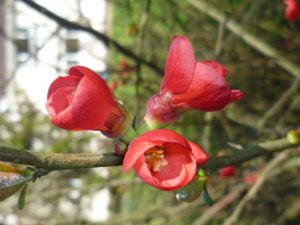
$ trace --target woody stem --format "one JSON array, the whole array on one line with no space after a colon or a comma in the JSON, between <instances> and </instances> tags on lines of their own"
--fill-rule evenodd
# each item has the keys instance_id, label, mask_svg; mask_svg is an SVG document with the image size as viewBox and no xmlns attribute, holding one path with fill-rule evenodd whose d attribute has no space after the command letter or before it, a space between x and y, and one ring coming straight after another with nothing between
<instances>
[{"instance_id":1,"label":"woody stem","mask_svg":"<svg viewBox=\"0 0 300 225\"><path fill-rule=\"evenodd\" d=\"M49 171L73 169L92 168L98 167L117 166L122 165L123 158L112 153L104 154L80 153L55 153L35 152L28 150L22 150L1 146L0 147L0 160L3 161L28 165L37 167L38 168L43 168ZM266 142L256 145L246 146L243 150L231 155L223 157L213 157L206 163L205 169L210 170L216 170L227 166L233 164L241 163L252 159L261 156L296 147L299 149L300 143L296 144L292 144L285 138Z\"/></svg>"}]
</instances>

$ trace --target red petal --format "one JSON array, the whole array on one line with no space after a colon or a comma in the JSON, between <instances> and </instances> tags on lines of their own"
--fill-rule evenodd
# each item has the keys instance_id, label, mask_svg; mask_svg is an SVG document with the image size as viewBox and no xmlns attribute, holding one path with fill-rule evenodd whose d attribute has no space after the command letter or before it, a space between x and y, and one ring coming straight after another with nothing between
<instances>
[{"instance_id":1,"label":"red petal","mask_svg":"<svg viewBox=\"0 0 300 225\"><path fill-rule=\"evenodd\" d=\"M157 185L155 187L161 190L170 191L174 191L180 189L189 183L188 180L191 177L185 165L181 165L180 175L179 176L169 180L161 180L163 181L156 179L156 181Z\"/></svg>"},{"instance_id":2,"label":"red petal","mask_svg":"<svg viewBox=\"0 0 300 225\"><path fill-rule=\"evenodd\" d=\"M132 166L141 178L143 180L147 183L157 188L164 190L173 190L178 189L184 186L194 178L196 171L196 161L192 154L190 146L182 136L173 131L164 129L158 129L149 131L138 137L131 142L125 155L123 163L123 171L127 172ZM160 172L150 172L145 161L144 152L156 146L163 146L164 148L165 159L168 161L168 165Z\"/></svg>"},{"instance_id":3,"label":"red petal","mask_svg":"<svg viewBox=\"0 0 300 225\"><path fill-rule=\"evenodd\" d=\"M291 22L296 20L300 15L300 3L297 2L297 0L286 0L283 2L287 5L286 6L285 16L287 20L291 21Z\"/></svg>"},{"instance_id":4,"label":"red petal","mask_svg":"<svg viewBox=\"0 0 300 225\"><path fill-rule=\"evenodd\" d=\"M183 148L191 150L189 145L187 141L182 136L171 130L163 129L159 129L155 130L152 130L145 133L136 138L131 142L125 155L125 157L123 163L123 171L126 172L134 165L138 158L142 155L148 150L156 146L165 146L167 142L168 143L175 143L182 146Z\"/></svg>"},{"instance_id":5,"label":"red petal","mask_svg":"<svg viewBox=\"0 0 300 225\"><path fill-rule=\"evenodd\" d=\"M187 149L179 145L175 144L169 144L163 146L166 147L164 151L165 160L168 162L168 165L159 172L152 172L153 176L157 179L157 181L160 185L160 189L167 190L176 190L181 188L184 186L194 178L196 171L196 161L192 156L189 148Z\"/></svg>"},{"instance_id":6,"label":"red petal","mask_svg":"<svg viewBox=\"0 0 300 225\"><path fill-rule=\"evenodd\" d=\"M198 166L202 166L205 165L209 158L209 156L206 151L205 151L197 144L189 141L189 143L191 147L193 155L195 158Z\"/></svg>"},{"instance_id":7,"label":"red petal","mask_svg":"<svg viewBox=\"0 0 300 225\"><path fill-rule=\"evenodd\" d=\"M175 94L182 93L187 90L192 80L195 66L196 63L195 60L192 46L190 42L187 37L181 36L175 36L171 44L168 55L166 64L165 71L164 79L162 84L161 91L169 91Z\"/></svg>"},{"instance_id":8,"label":"red petal","mask_svg":"<svg viewBox=\"0 0 300 225\"><path fill-rule=\"evenodd\" d=\"M234 102L240 100L244 97L244 93L242 91L238 90L231 90L230 97L230 102Z\"/></svg>"},{"instance_id":9,"label":"red petal","mask_svg":"<svg viewBox=\"0 0 300 225\"><path fill-rule=\"evenodd\" d=\"M227 70L225 66L224 66L218 62L214 61L203 61L201 62L211 67L212 68L213 68L218 72L216 73L222 74L222 75L225 79L227 75Z\"/></svg>"},{"instance_id":10,"label":"red petal","mask_svg":"<svg viewBox=\"0 0 300 225\"><path fill-rule=\"evenodd\" d=\"M218 73L215 69L205 63L198 62L195 69L195 72L192 83L189 88L184 94L180 95L174 96L173 105L182 105L183 103L187 104L191 108L197 109L205 111L216 111L221 109L227 105L230 101L231 92L223 75Z\"/></svg>"},{"instance_id":11,"label":"red petal","mask_svg":"<svg viewBox=\"0 0 300 225\"><path fill-rule=\"evenodd\" d=\"M236 172L236 168L237 169L235 165L233 165L225 167L220 170L220 176L223 177L227 177L234 176Z\"/></svg>"},{"instance_id":12,"label":"red petal","mask_svg":"<svg viewBox=\"0 0 300 225\"><path fill-rule=\"evenodd\" d=\"M66 76L64 77L59 77L52 82L49 88L47 96L47 100L57 89L68 87L72 87L76 88L79 83L81 78L77 76Z\"/></svg>"},{"instance_id":13,"label":"red petal","mask_svg":"<svg viewBox=\"0 0 300 225\"><path fill-rule=\"evenodd\" d=\"M64 88L61 88L57 90L48 98L46 106L47 110L51 117L52 121L52 123L61 128L71 130L80 130L80 128L76 126L74 122L72 113L72 109L68 100L68 96L73 94L74 88L75 87L68 87Z\"/></svg>"},{"instance_id":14,"label":"red petal","mask_svg":"<svg viewBox=\"0 0 300 225\"><path fill-rule=\"evenodd\" d=\"M79 126L83 129L90 130L106 130L104 124L111 110L112 106L110 102L106 102L103 98L101 94L101 87L95 85L95 83L90 80L86 76L81 79L80 85L79 84L75 93L73 101L72 110L75 122Z\"/></svg>"},{"instance_id":15,"label":"red petal","mask_svg":"<svg viewBox=\"0 0 300 225\"><path fill-rule=\"evenodd\" d=\"M137 174L141 179L142 180L146 183L150 185L155 187L159 187L159 185L154 178L145 161L145 160L144 156L141 156L136 162L134 166L134 168Z\"/></svg>"},{"instance_id":16,"label":"red petal","mask_svg":"<svg viewBox=\"0 0 300 225\"><path fill-rule=\"evenodd\" d=\"M48 99L46 105L47 110L51 117L54 117L64 110L69 107L69 105L68 96L73 94L75 88L71 87L64 87L66 88L61 88L55 91Z\"/></svg>"},{"instance_id":17,"label":"red petal","mask_svg":"<svg viewBox=\"0 0 300 225\"><path fill-rule=\"evenodd\" d=\"M108 137L112 138L119 135L124 129L128 124L126 120L128 119L128 113L124 107L123 109L123 106L118 104L120 110L117 114L113 112L110 113L106 119L105 123L104 124L104 128L105 126L107 130L101 130L102 133Z\"/></svg>"},{"instance_id":18,"label":"red petal","mask_svg":"<svg viewBox=\"0 0 300 225\"><path fill-rule=\"evenodd\" d=\"M127 172L131 167L133 167L137 160L142 156L143 156L146 151L156 146L157 146L158 142L152 142L151 140L147 141L139 140L139 139L141 136L132 141L128 147L128 149L125 155L123 162L123 172Z\"/></svg>"},{"instance_id":19,"label":"red petal","mask_svg":"<svg viewBox=\"0 0 300 225\"><path fill-rule=\"evenodd\" d=\"M100 130L106 131L107 129L105 125L106 121L111 113L122 116L123 111L119 107L112 94L103 79L94 72L84 67L80 67L80 70L76 69L70 70L70 72L77 71L85 72L85 76L81 80L76 90L73 101L73 115L75 122L79 126L83 129Z\"/></svg>"},{"instance_id":20,"label":"red petal","mask_svg":"<svg viewBox=\"0 0 300 225\"><path fill-rule=\"evenodd\" d=\"M166 129L155 129L157 130L152 130L147 132L135 139L136 140L140 141L138 142L147 141L152 141L164 143L164 142L175 143L179 144L186 147L187 148L189 148L189 145L185 138L179 134L174 131Z\"/></svg>"},{"instance_id":21,"label":"red petal","mask_svg":"<svg viewBox=\"0 0 300 225\"><path fill-rule=\"evenodd\" d=\"M100 89L98 91L102 97L104 99L108 102L115 102L115 98L113 94L110 89L106 83L97 73L90 69L86 67L82 66L75 66L70 68L69 73L71 75L84 76L88 77L91 82L95 84L93 85L96 86Z\"/></svg>"}]
</instances>

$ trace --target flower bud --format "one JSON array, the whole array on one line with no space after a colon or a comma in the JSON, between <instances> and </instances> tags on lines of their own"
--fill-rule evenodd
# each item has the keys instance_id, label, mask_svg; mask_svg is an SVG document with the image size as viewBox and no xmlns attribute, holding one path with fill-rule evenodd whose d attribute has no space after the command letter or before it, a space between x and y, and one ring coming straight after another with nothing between
<instances>
[{"instance_id":1,"label":"flower bud","mask_svg":"<svg viewBox=\"0 0 300 225\"><path fill-rule=\"evenodd\" d=\"M166 63L164 79L161 86L160 92L149 99L145 119L147 122L152 123L165 124L173 122L185 111L192 109L207 111L216 111L220 110L231 103L242 99L244 94L239 90L232 90L227 83L226 78L227 71L225 67L219 63L214 61L204 61L196 62L192 46L189 40L183 36L175 36L172 41Z\"/></svg>"},{"instance_id":2,"label":"flower bud","mask_svg":"<svg viewBox=\"0 0 300 225\"><path fill-rule=\"evenodd\" d=\"M61 128L69 130L98 130L108 137L114 137L119 135L127 129L129 115L125 108L119 103L103 79L95 72L83 66L75 66L69 69L69 75L64 77L58 77L49 87L46 107L53 124Z\"/></svg>"}]
</instances>

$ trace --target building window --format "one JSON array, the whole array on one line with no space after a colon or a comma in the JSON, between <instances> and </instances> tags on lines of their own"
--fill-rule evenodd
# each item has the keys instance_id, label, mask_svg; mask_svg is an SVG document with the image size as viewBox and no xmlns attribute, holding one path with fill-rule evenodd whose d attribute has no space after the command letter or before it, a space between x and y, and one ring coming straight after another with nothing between
<instances>
[{"instance_id":1,"label":"building window","mask_svg":"<svg viewBox=\"0 0 300 225\"><path fill-rule=\"evenodd\" d=\"M17 28L16 31L16 36L14 40L15 47L16 51L16 58L17 62L21 63L25 63L26 62L30 59L32 52L32 38L30 34L30 30L26 28Z\"/></svg>"},{"instance_id":2,"label":"building window","mask_svg":"<svg viewBox=\"0 0 300 225\"><path fill-rule=\"evenodd\" d=\"M19 39L15 40L15 41L17 52L18 53L29 53L29 50L28 39Z\"/></svg>"},{"instance_id":3,"label":"building window","mask_svg":"<svg viewBox=\"0 0 300 225\"><path fill-rule=\"evenodd\" d=\"M79 51L79 40L74 38L70 38L65 40L66 52L69 53L75 53Z\"/></svg>"},{"instance_id":4,"label":"building window","mask_svg":"<svg viewBox=\"0 0 300 225\"><path fill-rule=\"evenodd\" d=\"M17 53L27 53L27 55L30 51L29 46L29 34L27 29L25 29L19 28L21 29L17 29L17 32L15 41L16 49Z\"/></svg>"}]
</instances>

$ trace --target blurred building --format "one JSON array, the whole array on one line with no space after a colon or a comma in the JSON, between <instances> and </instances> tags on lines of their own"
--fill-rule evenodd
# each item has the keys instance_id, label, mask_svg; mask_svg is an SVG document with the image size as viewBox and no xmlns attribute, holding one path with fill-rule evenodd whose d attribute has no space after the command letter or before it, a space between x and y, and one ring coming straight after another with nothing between
<instances>
[{"instance_id":1,"label":"blurred building","mask_svg":"<svg viewBox=\"0 0 300 225\"><path fill-rule=\"evenodd\" d=\"M3 95L5 91L4 90L5 86L4 83L5 65L5 47L4 49L5 41L4 36L5 16L4 11L5 13L5 8L4 1L0 1L0 100Z\"/></svg>"},{"instance_id":2,"label":"blurred building","mask_svg":"<svg viewBox=\"0 0 300 225\"><path fill-rule=\"evenodd\" d=\"M46 98L46 93L50 83L59 75L66 74L70 66L77 65L84 65L98 72L102 72L106 70L105 62L107 53L107 49L101 42L85 32L70 30L63 28L54 21L49 19L45 16L29 7L21 1L9 0L2 0L0 3L0 26L1 30L0 49L0 72L1 86L9 86L10 92L14 89L20 89L25 91L29 97L31 101L35 102L39 109L44 110L44 106ZM99 32L104 32L106 27L105 22L106 4L105 0L38 0L34 2L42 5L51 11L71 21L77 22L83 25L90 26ZM13 96L10 94L4 98L11 101Z\"/></svg>"},{"instance_id":3,"label":"blurred building","mask_svg":"<svg viewBox=\"0 0 300 225\"><path fill-rule=\"evenodd\" d=\"M45 106L48 87L57 76L67 74L69 66L80 65L86 66L102 74L106 69L107 49L103 43L85 32L70 30L62 27L54 21L49 19L41 13L32 9L21 1L11 0L0 0L0 112L10 116L17 112L17 97L26 95L36 108L45 113ZM106 0L36 0L35 2L43 6L58 15L70 21L76 22L86 26L89 26L100 32L105 32L106 28ZM85 200L86 209L83 216L90 220L94 221L105 220L108 216L108 212L109 196L108 189L99 189L98 191L89 194L89 198ZM8 217L7 214L0 212L0 225L4 221L5 224L18 224L18 219L15 214L11 214L14 222L7 222ZM69 202L62 202L61 207L67 211L72 211L75 215L74 204ZM97 136L97 145L90 150L99 150L100 141L98 131ZM40 210L37 205L36 210Z\"/></svg>"}]
</instances>

